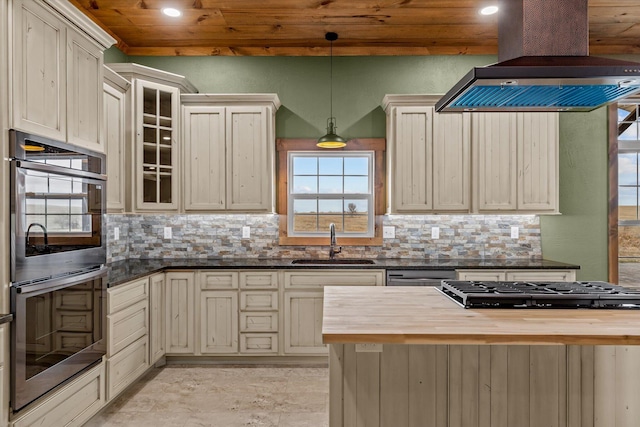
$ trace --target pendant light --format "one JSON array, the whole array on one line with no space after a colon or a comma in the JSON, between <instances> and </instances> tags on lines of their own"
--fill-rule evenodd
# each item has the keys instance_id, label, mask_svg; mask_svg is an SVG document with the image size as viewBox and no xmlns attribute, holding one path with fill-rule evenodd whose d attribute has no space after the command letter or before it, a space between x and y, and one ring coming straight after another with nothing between
<instances>
[{"instance_id":1,"label":"pendant light","mask_svg":"<svg viewBox=\"0 0 640 427\"><path fill-rule=\"evenodd\" d=\"M338 40L338 34L334 32L327 32L324 38L330 42L330 116L327 120L327 134L319 138L316 145L321 148L341 148L346 146L346 140L335 133L337 128L335 125L336 120L333 116L332 109L333 100L332 99L332 78L333 60L332 49L333 41Z\"/></svg>"}]
</instances>

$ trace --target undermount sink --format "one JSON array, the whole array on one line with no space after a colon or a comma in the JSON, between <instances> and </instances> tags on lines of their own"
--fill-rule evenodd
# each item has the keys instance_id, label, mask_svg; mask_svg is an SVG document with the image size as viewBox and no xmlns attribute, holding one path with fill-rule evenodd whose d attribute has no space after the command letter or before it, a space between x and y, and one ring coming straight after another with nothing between
<instances>
[{"instance_id":1,"label":"undermount sink","mask_svg":"<svg viewBox=\"0 0 640 427\"><path fill-rule=\"evenodd\" d=\"M350 264L358 265L362 265L366 264L368 265L375 264L375 261L368 259L296 259L291 262L293 264L306 264L327 265Z\"/></svg>"},{"instance_id":2,"label":"undermount sink","mask_svg":"<svg viewBox=\"0 0 640 427\"><path fill-rule=\"evenodd\" d=\"M291 264L304 264L327 265L331 265L350 264L354 265L375 264L375 261L370 259L296 259L291 262Z\"/></svg>"}]
</instances>

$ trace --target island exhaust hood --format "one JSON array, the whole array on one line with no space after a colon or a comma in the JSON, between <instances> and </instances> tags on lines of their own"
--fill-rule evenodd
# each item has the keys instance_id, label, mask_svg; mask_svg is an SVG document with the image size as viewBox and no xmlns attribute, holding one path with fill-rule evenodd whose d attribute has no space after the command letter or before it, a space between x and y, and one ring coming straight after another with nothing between
<instances>
[{"instance_id":1,"label":"island exhaust hood","mask_svg":"<svg viewBox=\"0 0 640 427\"><path fill-rule=\"evenodd\" d=\"M498 34L499 62L485 67L475 67L436 103L436 112L450 112L473 111L483 112L526 111L540 112L551 111L590 111L636 93L640 92L640 63L588 56L588 23L587 0L503 0L500 5Z\"/></svg>"}]
</instances>

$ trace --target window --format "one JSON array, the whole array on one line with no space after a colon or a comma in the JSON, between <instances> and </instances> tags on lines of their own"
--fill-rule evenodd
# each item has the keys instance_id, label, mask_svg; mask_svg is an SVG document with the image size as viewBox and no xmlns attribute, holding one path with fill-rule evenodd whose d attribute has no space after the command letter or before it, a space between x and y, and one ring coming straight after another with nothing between
<instances>
[{"instance_id":1,"label":"window","mask_svg":"<svg viewBox=\"0 0 640 427\"><path fill-rule=\"evenodd\" d=\"M288 224L289 236L310 236L325 235L331 223L335 224L337 235L359 237L374 237L374 214L373 174L374 156L373 151L335 152L289 152L288 161L289 176L288 207Z\"/></svg>"},{"instance_id":2,"label":"window","mask_svg":"<svg viewBox=\"0 0 640 427\"><path fill-rule=\"evenodd\" d=\"M640 225L640 213L639 206L640 182L639 176L640 170L640 140L638 136L638 129L640 122L638 116L638 111L640 104L620 104L618 110L618 183L619 217L620 224L635 225Z\"/></svg>"},{"instance_id":3,"label":"window","mask_svg":"<svg viewBox=\"0 0 640 427\"><path fill-rule=\"evenodd\" d=\"M92 222L91 215L87 214L88 197L86 187L80 178L67 177L61 174L51 174L35 171L28 171L25 180L26 206L25 217L28 224L36 223L44 225L49 233L74 233L91 232ZM81 170L82 159L68 159L34 160L43 163Z\"/></svg>"},{"instance_id":4,"label":"window","mask_svg":"<svg viewBox=\"0 0 640 427\"><path fill-rule=\"evenodd\" d=\"M352 139L345 148L338 150L322 150L315 147L315 140L285 139L278 140L278 172L277 211L280 215L279 244L284 245L328 245L329 225L334 222L340 245L382 245L382 216L386 205L384 189L385 163L385 139Z\"/></svg>"}]
</instances>

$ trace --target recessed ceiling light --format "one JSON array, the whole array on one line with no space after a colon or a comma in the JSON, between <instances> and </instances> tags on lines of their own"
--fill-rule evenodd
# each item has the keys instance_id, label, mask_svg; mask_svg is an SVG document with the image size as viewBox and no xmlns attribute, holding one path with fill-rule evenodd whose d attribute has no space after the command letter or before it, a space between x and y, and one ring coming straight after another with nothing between
<instances>
[{"instance_id":1,"label":"recessed ceiling light","mask_svg":"<svg viewBox=\"0 0 640 427\"><path fill-rule=\"evenodd\" d=\"M498 6L492 5L494 6L489 6L485 7L480 10L480 14L485 15L491 15L497 13L499 9Z\"/></svg>"},{"instance_id":2,"label":"recessed ceiling light","mask_svg":"<svg viewBox=\"0 0 640 427\"><path fill-rule=\"evenodd\" d=\"M178 17L182 15L182 13L180 10L173 8L163 8L162 11L162 13L168 16L173 17Z\"/></svg>"}]
</instances>

